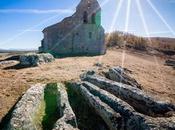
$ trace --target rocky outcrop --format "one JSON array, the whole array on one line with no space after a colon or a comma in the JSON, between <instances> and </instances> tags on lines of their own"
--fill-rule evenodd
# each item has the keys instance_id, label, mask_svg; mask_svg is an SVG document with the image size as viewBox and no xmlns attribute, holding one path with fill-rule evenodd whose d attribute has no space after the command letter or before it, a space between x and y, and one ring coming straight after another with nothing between
<instances>
[{"instance_id":1,"label":"rocky outcrop","mask_svg":"<svg viewBox=\"0 0 175 130\"><path fill-rule=\"evenodd\" d=\"M165 118L161 117L157 117L157 118L145 115L138 112L130 105L126 102L117 97L110 93L88 82L81 82L82 89L84 87L93 95L99 98L100 100L108 105L116 112L120 114L122 118L122 121L119 130L125 130L123 129L130 130L140 130L138 129L145 130L151 130L155 129L159 130L166 129L173 129L175 126L175 117L173 116L168 118L168 117ZM78 84L77 86L79 86Z\"/></svg>"},{"instance_id":2,"label":"rocky outcrop","mask_svg":"<svg viewBox=\"0 0 175 130\"><path fill-rule=\"evenodd\" d=\"M122 119L119 113L116 112L110 107L105 103L100 100L100 99L89 92L85 87L80 84L75 84L71 86L73 87L73 89L75 90L79 93L81 93L91 107L94 108L94 109L102 118L106 123L111 130L115 130L120 129L122 123Z\"/></svg>"},{"instance_id":3,"label":"rocky outcrop","mask_svg":"<svg viewBox=\"0 0 175 130\"><path fill-rule=\"evenodd\" d=\"M56 122L54 127L53 130L78 130L77 125L76 117L69 103L67 92L65 88L62 84L59 84L60 88L59 86L60 97L59 101L60 105L60 114L61 118Z\"/></svg>"},{"instance_id":4,"label":"rocky outcrop","mask_svg":"<svg viewBox=\"0 0 175 130\"><path fill-rule=\"evenodd\" d=\"M141 89L142 88L140 84L133 78L129 76L123 68L119 67L115 67L110 69L109 70L106 74L107 74L108 78L114 81L120 82L125 84L132 85L130 86L135 87Z\"/></svg>"},{"instance_id":5,"label":"rocky outcrop","mask_svg":"<svg viewBox=\"0 0 175 130\"><path fill-rule=\"evenodd\" d=\"M40 84L39 84L32 86L22 97L20 101L17 104L14 109L8 126L3 130L17 130L21 129L28 130L35 130L36 128L34 124L33 119L38 108L40 104L44 94L44 85Z\"/></svg>"},{"instance_id":6,"label":"rocky outcrop","mask_svg":"<svg viewBox=\"0 0 175 130\"><path fill-rule=\"evenodd\" d=\"M45 127L44 129L63 130L77 130L76 119L75 115L70 105L68 100L67 93L64 86L61 84L46 84L48 85L42 84L38 84L33 86L23 95L21 99L16 105L12 113L11 118L7 126L4 130L34 130L43 129L43 127ZM51 125L49 126L41 126L45 124L46 125ZM56 112L51 111L51 110L55 110ZM52 127L53 124L53 128Z\"/></svg>"},{"instance_id":7,"label":"rocky outcrop","mask_svg":"<svg viewBox=\"0 0 175 130\"><path fill-rule=\"evenodd\" d=\"M87 81L94 84L103 89L113 94L118 97L119 97L123 100L124 100L133 106L134 106L134 108L145 114L152 115L159 115L164 114L167 112L175 110L175 106L171 104L159 101L157 101L149 95L148 95L143 91L137 88L132 87L128 85L120 83L113 81L101 76L95 74L91 75L87 74L82 77L82 80Z\"/></svg>"},{"instance_id":8,"label":"rocky outcrop","mask_svg":"<svg viewBox=\"0 0 175 130\"><path fill-rule=\"evenodd\" d=\"M37 53L31 53L27 54L21 55L19 59L21 67L22 66L30 66L28 67L33 66L38 66L38 65L47 63L55 61L54 60L54 58L51 54L47 53L35 54Z\"/></svg>"}]
</instances>

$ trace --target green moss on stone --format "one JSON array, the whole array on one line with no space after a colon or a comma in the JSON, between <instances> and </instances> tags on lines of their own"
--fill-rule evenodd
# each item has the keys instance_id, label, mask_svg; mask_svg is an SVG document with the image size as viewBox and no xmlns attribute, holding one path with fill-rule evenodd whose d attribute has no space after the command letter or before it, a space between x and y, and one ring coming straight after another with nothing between
<instances>
[{"instance_id":1,"label":"green moss on stone","mask_svg":"<svg viewBox=\"0 0 175 130\"><path fill-rule=\"evenodd\" d=\"M59 105L58 107L59 102L58 99L59 101L59 96L57 83L51 83L53 84L48 84L45 89L44 92L45 109L45 117L44 115L42 123L43 127L43 130L51 130L53 127L55 123L58 119L60 114L59 113Z\"/></svg>"}]
</instances>

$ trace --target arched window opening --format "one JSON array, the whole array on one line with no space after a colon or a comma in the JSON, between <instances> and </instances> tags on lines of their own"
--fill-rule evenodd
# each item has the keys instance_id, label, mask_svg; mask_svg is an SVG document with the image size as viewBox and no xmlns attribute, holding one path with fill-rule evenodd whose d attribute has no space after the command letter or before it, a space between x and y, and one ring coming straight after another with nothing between
<instances>
[{"instance_id":1,"label":"arched window opening","mask_svg":"<svg viewBox=\"0 0 175 130\"><path fill-rule=\"evenodd\" d=\"M92 24L96 24L95 18L96 14L94 12L92 15Z\"/></svg>"},{"instance_id":2,"label":"arched window opening","mask_svg":"<svg viewBox=\"0 0 175 130\"><path fill-rule=\"evenodd\" d=\"M84 23L88 23L88 13L85 11L83 15L83 21Z\"/></svg>"}]
</instances>

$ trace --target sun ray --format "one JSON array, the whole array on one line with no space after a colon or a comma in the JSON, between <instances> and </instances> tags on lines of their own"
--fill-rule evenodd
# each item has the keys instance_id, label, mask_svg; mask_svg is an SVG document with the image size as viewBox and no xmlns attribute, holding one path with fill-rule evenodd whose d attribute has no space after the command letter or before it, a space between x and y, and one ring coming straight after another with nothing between
<instances>
[{"instance_id":1,"label":"sun ray","mask_svg":"<svg viewBox=\"0 0 175 130\"><path fill-rule=\"evenodd\" d=\"M129 31L128 30L129 22L130 16L131 4L131 0L128 0L127 5L126 18L125 28L125 32Z\"/></svg>"},{"instance_id":2,"label":"sun ray","mask_svg":"<svg viewBox=\"0 0 175 130\"><path fill-rule=\"evenodd\" d=\"M108 37L107 35L106 41L108 41L111 36L111 32L112 32L114 27L115 27L117 20L119 14L124 0L119 0L117 7L116 5L116 10L114 16L110 27ZM98 60L99 63L101 63L103 56L100 56Z\"/></svg>"},{"instance_id":3,"label":"sun ray","mask_svg":"<svg viewBox=\"0 0 175 130\"><path fill-rule=\"evenodd\" d=\"M70 32L66 35L58 42L50 49L48 50L51 51L56 48L59 44L61 42L66 39L69 35L71 35L73 31L77 29L77 28L83 24L84 23L79 23L81 24L77 24L71 31L70 29ZM110 0L105 0L101 5L101 7L105 6ZM88 16L89 16L93 14L89 14ZM98 10L97 8L96 10Z\"/></svg>"},{"instance_id":4,"label":"sun ray","mask_svg":"<svg viewBox=\"0 0 175 130\"><path fill-rule=\"evenodd\" d=\"M39 23L29 28L28 28L17 34L12 37L1 43L0 44L2 46L12 41L21 36L27 32L29 31L27 30L32 30L39 26L43 25L44 23L48 23L47 22L56 18L59 16L60 16L60 14L56 14L58 15L55 15L46 19ZM101 5L104 6L107 2L108 4L109 0L105 0Z\"/></svg>"},{"instance_id":5,"label":"sun ray","mask_svg":"<svg viewBox=\"0 0 175 130\"><path fill-rule=\"evenodd\" d=\"M140 2L139 0L136 0L137 7L139 11L140 16L143 24L144 28L146 34L150 44L152 45L152 41L150 37L149 31L144 17ZM158 71L157 71L161 77L161 83L164 87L163 79L163 76L161 72L160 66L158 62L157 57L154 55L153 57L157 67Z\"/></svg>"},{"instance_id":6,"label":"sun ray","mask_svg":"<svg viewBox=\"0 0 175 130\"><path fill-rule=\"evenodd\" d=\"M54 19L58 17L59 16L61 15L59 14L55 15L54 15L46 19L45 19L39 23L31 27L26 29L15 35L5 41L1 43L0 44L2 47L5 43L6 44L12 41L21 36L27 32L29 31L27 30L32 30L39 26L40 26L48 22L49 21ZM69 8L65 10L70 10L74 7L72 6Z\"/></svg>"},{"instance_id":7,"label":"sun ray","mask_svg":"<svg viewBox=\"0 0 175 130\"><path fill-rule=\"evenodd\" d=\"M32 27L23 31L17 35L16 34L12 40L11 38L11 41L25 33L26 31L27 30L35 29L35 27L39 26L46 22L47 21L51 20L51 19L56 17L59 15L54 15L56 16L50 17L51 18L44 20L46 21L43 21L40 23ZM23 72L23 73L18 75L14 82L15 83L18 81L23 74L27 73L27 70ZM101 8L102 7L108 3L109 1L110 0L106 0L101 4ZM42 70L40 67L39 68Z\"/></svg>"},{"instance_id":8,"label":"sun ray","mask_svg":"<svg viewBox=\"0 0 175 130\"><path fill-rule=\"evenodd\" d=\"M139 12L143 25L146 35L148 38L150 42L152 42L149 37L150 36L148 28L144 17L143 12L141 8L141 5L139 0L136 0L137 7L139 11Z\"/></svg>"},{"instance_id":9,"label":"sun ray","mask_svg":"<svg viewBox=\"0 0 175 130\"><path fill-rule=\"evenodd\" d=\"M48 23L47 22L56 18L61 15L55 15L51 17L46 19L41 22L37 24L32 27L26 29L19 33L8 39L0 44L2 47L5 43L6 44L12 41L21 36L27 32L29 31L27 30L32 30L39 26L43 25L44 23Z\"/></svg>"},{"instance_id":10,"label":"sun ray","mask_svg":"<svg viewBox=\"0 0 175 130\"><path fill-rule=\"evenodd\" d=\"M159 12L152 2L150 0L146 0L151 7L159 17L166 26L171 32L175 37L175 32L167 22L164 18Z\"/></svg>"},{"instance_id":11,"label":"sun ray","mask_svg":"<svg viewBox=\"0 0 175 130\"><path fill-rule=\"evenodd\" d=\"M125 29L124 31L125 33L128 32L129 21L130 17L131 4L131 0L127 0L127 5L126 16ZM121 65L123 69L125 60L126 52L125 47L126 43L124 41L124 48L122 54L122 65Z\"/></svg>"},{"instance_id":12,"label":"sun ray","mask_svg":"<svg viewBox=\"0 0 175 130\"><path fill-rule=\"evenodd\" d=\"M113 20L112 19L112 23L110 27L109 32L112 32L114 27L116 24L118 16L120 12L121 8L122 5L124 0L119 0L119 2L117 6L116 5L116 9ZM109 39L110 35L110 33L107 38L107 41Z\"/></svg>"},{"instance_id":13,"label":"sun ray","mask_svg":"<svg viewBox=\"0 0 175 130\"><path fill-rule=\"evenodd\" d=\"M59 16L61 15L59 14L55 14L57 15L54 15L46 19L45 19L39 23L31 27L26 29L15 35L5 41L1 43L0 42L0 46L2 46L16 39L26 33L30 31L27 30L31 30L35 29L35 28L40 26L48 22L49 21L54 19L58 17ZM71 7L67 9L65 10L69 10L73 8Z\"/></svg>"}]
</instances>

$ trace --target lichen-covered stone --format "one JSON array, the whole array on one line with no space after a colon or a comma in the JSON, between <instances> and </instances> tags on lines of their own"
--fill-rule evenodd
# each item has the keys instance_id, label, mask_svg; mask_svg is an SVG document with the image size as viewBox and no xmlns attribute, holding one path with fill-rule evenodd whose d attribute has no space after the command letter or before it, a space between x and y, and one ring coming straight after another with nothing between
<instances>
[{"instance_id":1,"label":"lichen-covered stone","mask_svg":"<svg viewBox=\"0 0 175 130\"><path fill-rule=\"evenodd\" d=\"M0 65L6 65L13 64L17 64L18 62L14 60L11 60L7 61L0 61Z\"/></svg>"},{"instance_id":2,"label":"lichen-covered stone","mask_svg":"<svg viewBox=\"0 0 175 130\"><path fill-rule=\"evenodd\" d=\"M174 129L175 127L175 115L170 117L153 117L142 114L137 112L134 108L124 101L108 92L104 90L103 90L96 86L88 82L82 82L81 84L89 90L89 92L95 96L99 97L101 101L102 101L108 105L118 113L119 113L124 120L123 120L121 129L134 130L155 130L170 129Z\"/></svg>"},{"instance_id":3,"label":"lichen-covered stone","mask_svg":"<svg viewBox=\"0 0 175 130\"><path fill-rule=\"evenodd\" d=\"M21 55L19 59L20 61L20 65L25 66L38 66L38 65L47 63L55 61L54 60L54 58L51 54L47 53L35 54L37 53L30 53L22 55Z\"/></svg>"},{"instance_id":4,"label":"lichen-covered stone","mask_svg":"<svg viewBox=\"0 0 175 130\"><path fill-rule=\"evenodd\" d=\"M106 52L105 41L105 36L103 27L101 25L101 9L99 4L97 0L81 0L80 4L77 6L76 11L73 15L62 20L61 22L48 27L43 30L44 35L44 39L42 41L40 49L39 47L40 52L48 52L53 54L54 55L84 55L88 54L89 55L98 55L103 54Z\"/></svg>"},{"instance_id":5,"label":"lichen-covered stone","mask_svg":"<svg viewBox=\"0 0 175 130\"><path fill-rule=\"evenodd\" d=\"M9 124L5 130L36 130L36 128L34 124L33 119L40 103L43 98L44 92L44 86L46 86L42 84L38 84L33 86L22 96L22 97L20 101L17 104L14 109L12 113L12 116L10 120Z\"/></svg>"},{"instance_id":6,"label":"lichen-covered stone","mask_svg":"<svg viewBox=\"0 0 175 130\"><path fill-rule=\"evenodd\" d=\"M113 67L115 68L110 68L108 73L107 71L108 78L115 81L130 85L133 87L135 87L141 89L141 85L133 78L128 75L123 68L119 67Z\"/></svg>"},{"instance_id":7,"label":"lichen-covered stone","mask_svg":"<svg viewBox=\"0 0 175 130\"><path fill-rule=\"evenodd\" d=\"M67 93L64 86L62 84L58 83L59 84L38 84L33 86L29 89L27 91L16 105L13 111L10 119L8 124L7 125L3 130L40 130L44 128L53 128L53 130L78 130L76 122L76 118L74 113L69 103ZM55 98L56 98L56 100L52 100L51 96ZM46 127L44 124L48 125L52 125ZM59 115L55 114L59 112ZM53 122L52 119L56 120ZM48 123L52 122L55 124ZM50 96L50 97L46 97L46 96ZM50 103L53 102L55 103ZM52 108L55 107L57 108ZM50 111L53 110L55 111ZM52 114L55 113L54 115ZM53 125L54 127L51 126Z\"/></svg>"},{"instance_id":8,"label":"lichen-covered stone","mask_svg":"<svg viewBox=\"0 0 175 130\"><path fill-rule=\"evenodd\" d=\"M78 130L77 125L76 117L69 103L68 96L65 88L62 84L58 84L59 87L58 90L60 93L60 100L59 98L60 102L59 100L60 108L60 114L61 118L56 122L54 127L53 130Z\"/></svg>"},{"instance_id":9,"label":"lichen-covered stone","mask_svg":"<svg viewBox=\"0 0 175 130\"><path fill-rule=\"evenodd\" d=\"M103 89L108 91L116 96L122 98L120 99L124 100L136 108L140 111L149 115L165 114L166 112L173 111L175 110L175 106L172 104L160 101L156 101L154 98L147 94L143 91L137 88L132 87L128 85L120 83L113 81L101 76L95 74L91 75L87 74L84 74L82 78L82 80L87 81L96 85Z\"/></svg>"},{"instance_id":10,"label":"lichen-covered stone","mask_svg":"<svg viewBox=\"0 0 175 130\"><path fill-rule=\"evenodd\" d=\"M73 89L79 93L81 93L88 103L95 111L106 123L110 129L111 130L116 130L121 129L122 119L122 118L119 113L115 112L112 108L105 103L100 100L101 99L97 97L90 93L83 85L79 84L76 84L72 85Z\"/></svg>"}]
</instances>

